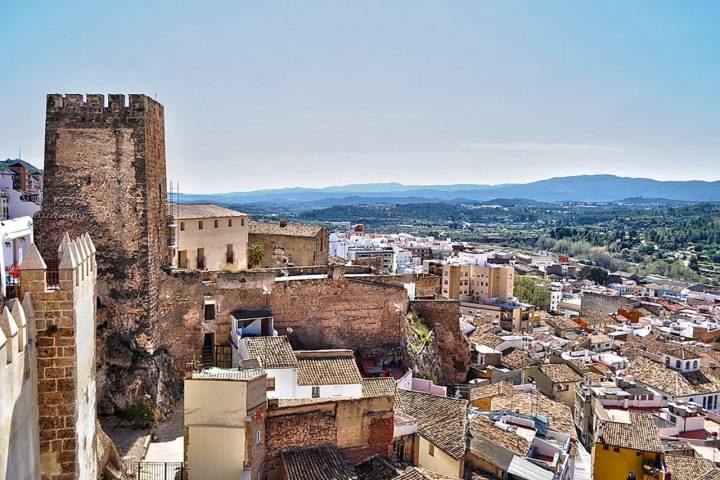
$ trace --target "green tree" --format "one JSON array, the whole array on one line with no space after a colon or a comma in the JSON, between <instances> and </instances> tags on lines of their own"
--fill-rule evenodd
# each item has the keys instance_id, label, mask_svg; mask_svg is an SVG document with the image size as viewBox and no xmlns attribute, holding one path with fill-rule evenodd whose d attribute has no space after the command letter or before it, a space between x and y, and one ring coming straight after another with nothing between
<instances>
[{"instance_id":1,"label":"green tree","mask_svg":"<svg viewBox=\"0 0 720 480\"><path fill-rule=\"evenodd\" d=\"M586 277L589 280L591 280L600 285L606 285L609 280L609 274L607 270L603 268L599 267L589 267Z\"/></svg>"},{"instance_id":2,"label":"green tree","mask_svg":"<svg viewBox=\"0 0 720 480\"><path fill-rule=\"evenodd\" d=\"M545 282L527 275L519 275L515 277L514 286L514 294L522 303L528 303L540 308L547 309L549 306L549 299Z\"/></svg>"},{"instance_id":3,"label":"green tree","mask_svg":"<svg viewBox=\"0 0 720 480\"><path fill-rule=\"evenodd\" d=\"M253 244L248 246L248 251L247 255L248 261L248 265L252 268L257 268L261 265L264 254L264 250L262 245L258 244Z\"/></svg>"}]
</instances>

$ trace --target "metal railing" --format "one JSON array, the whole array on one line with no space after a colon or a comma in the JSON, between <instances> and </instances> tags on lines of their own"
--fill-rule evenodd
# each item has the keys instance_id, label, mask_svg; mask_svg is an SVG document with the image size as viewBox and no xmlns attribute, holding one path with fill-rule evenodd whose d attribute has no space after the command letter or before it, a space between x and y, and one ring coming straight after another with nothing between
<instances>
[{"instance_id":1,"label":"metal railing","mask_svg":"<svg viewBox=\"0 0 720 480\"><path fill-rule=\"evenodd\" d=\"M186 470L182 462L151 462L124 460L123 464L128 477L133 480L184 480Z\"/></svg>"}]
</instances>

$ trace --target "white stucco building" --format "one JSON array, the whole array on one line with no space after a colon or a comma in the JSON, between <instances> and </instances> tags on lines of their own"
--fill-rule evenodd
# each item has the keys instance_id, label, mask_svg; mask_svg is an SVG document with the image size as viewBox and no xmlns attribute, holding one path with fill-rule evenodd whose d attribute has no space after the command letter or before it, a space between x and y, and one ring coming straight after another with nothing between
<instances>
[{"instance_id":1,"label":"white stucco building","mask_svg":"<svg viewBox=\"0 0 720 480\"><path fill-rule=\"evenodd\" d=\"M1 221L0 222L0 241L2 241L2 248L3 254L0 260L0 267L2 270L2 276L0 280L0 287L3 297L14 296L15 292L13 291L19 281L18 275L19 271L17 267L21 264L23 257L34 240L33 235L33 222L32 218L27 216Z\"/></svg>"},{"instance_id":2,"label":"white stucco building","mask_svg":"<svg viewBox=\"0 0 720 480\"><path fill-rule=\"evenodd\" d=\"M289 399L329 398L333 397L356 398L362 397L363 383L352 351L336 349L331 350L293 351L286 337L282 336L245 337L239 340L236 353L232 356L238 360L233 366L249 367L258 366L266 372L268 379L267 398Z\"/></svg>"}]
</instances>

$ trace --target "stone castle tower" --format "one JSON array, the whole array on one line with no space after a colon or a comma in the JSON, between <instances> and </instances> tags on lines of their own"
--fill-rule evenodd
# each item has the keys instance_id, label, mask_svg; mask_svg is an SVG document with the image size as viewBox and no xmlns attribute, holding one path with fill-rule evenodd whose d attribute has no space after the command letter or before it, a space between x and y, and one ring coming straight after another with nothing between
<instances>
[{"instance_id":1,"label":"stone castle tower","mask_svg":"<svg viewBox=\"0 0 720 480\"><path fill-rule=\"evenodd\" d=\"M109 95L106 104L104 95L52 94L47 96L43 201L42 210L35 216L36 241L44 258L54 258L56 248L66 230L72 237L88 231L97 248L98 360L99 409L110 414L117 408L126 408L142 398L158 399L159 379L170 361L155 347L159 273L169 259L164 127L164 110L161 104L144 95ZM56 267L48 264L49 272Z\"/></svg>"}]
</instances>

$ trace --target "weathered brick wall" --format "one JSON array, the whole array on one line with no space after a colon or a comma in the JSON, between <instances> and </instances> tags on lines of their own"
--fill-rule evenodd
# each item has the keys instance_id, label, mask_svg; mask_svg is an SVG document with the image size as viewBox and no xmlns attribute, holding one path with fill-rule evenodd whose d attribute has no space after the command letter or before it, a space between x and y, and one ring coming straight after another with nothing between
<instances>
[{"instance_id":1,"label":"weathered brick wall","mask_svg":"<svg viewBox=\"0 0 720 480\"><path fill-rule=\"evenodd\" d=\"M280 267L285 265L279 256L274 257L274 253L277 249L281 250L288 262L295 266L327 265L328 259L328 233L324 228L314 237L308 237L262 233L248 233L248 245L258 244L263 246L264 254L262 262L262 266L267 268Z\"/></svg>"},{"instance_id":2,"label":"weathered brick wall","mask_svg":"<svg viewBox=\"0 0 720 480\"><path fill-rule=\"evenodd\" d=\"M441 283L442 277L436 275L426 274L404 274L400 275L391 275L379 276L376 278L380 281L398 285L402 285L405 283L415 283L415 294L416 298L434 298L435 294L440 294L441 290Z\"/></svg>"},{"instance_id":3,"label":"weathered brick wall","mask_svg":"<svg viewBox=\"0 0 720 480\"><path fill-rule=\"evenodd\" d=\"M619 296L614 296L591 292L583 292L581 300L581 315L590 312L599 312L609 314L616 314L618 309L625 307L631 303L631 300L625 297Z\"/></svg>"},{"instance_id":4,"label":"weathered brick wall","mask_svg":"<svg viewBox=\"0 0 720 480\"><path fill-rule=\"evenodd\" d=\"M264 464L266 455L267 435L266 427L267 409L266 402L247 412L250 419L247 426L245 461L247 467L251 469L251 480L263 479L265 475ZM259 431L260 437L260 444L256 446L256 436Z\"/></svg>"},{"instance_id":5,"label":"weathered brick wall","mask_svg":"<svg viewBox=\"0 0 720 480\"><path fill-rule=\"evenodd\" d=\"M167 386L159 383L168 360L156 357L164 352L156 348L156 315L159 289L158 273L168 257L164 127L163 106L144 95L130 95L128 106L124 95L110 95L107 107L103 95L47 95L43 205L35 220L36 240L43 256L50 259L65 230L73 237L87 230L97 246L98 294L105 307L99 313L98 345L100 392L100 408L110 414L116 407L125 408L146 394L155 399Z\"/></svg>"},{"instance_id":6,"label":"weathered brick wall","mask_svg":"<svg viewBox=\"0 0 720 480\"><path fill-rule=\"evenodd\" d=\"M435 331L435 340L443 377L437 380L444 384L464 383L470 366L470 354L468 344L459 326L459 305L457 301L449 300L415 300L410 303L411 308L427 326Z\"/></svg>"},{"instance_id":7,"label":"weathered brick wall","mask_svg":"<svg viewBox=\"0 0 720 480\"><path fill-rule=\"evenodd\" d=\"M388 455L391 450L394 423L393 410L394 397L366 397L325 402L288 407L271 408L268 413L267 430L268 438L266 462L266 470L269 480L280 478L280 453L283 449L328 444L335 445L343 457L353 463L357 463L376 454Z\"/></svg>"},{"instance_id":8,"label":"weathered brick wall","mask_svg":"<svg viewBox=\"0 0 720 480\"><path fill-rule=\"evenodd\" d=\"M158 308L158 327L162 334L159 338L159 347L169 352L176 370L176 376L181 377L186 364L195 358L200 359L204 333L214 333L216 344L229 344L230 328L230 313L238 308L251 309L264 307L266 299L263 293L263 286L268 285L267 279L254 279L252 275L228 274L216 282L204 283L200 272L163 274L160 284L160 300ZM205 297L216 301L216 320L204 321L204 303ZM273 284L271 275L269 284Z\"/></svg>"},{"instance_id":9,"label":"weathered brick wall","mask_svg":"<svg viewBox=\"0 0 720 480\"><path fill-rule=\"evenodd\" d=\"M265 470L268 480L280 478L281 465L280 453L285 448L300 448L315 445L334 444L336 440L336 430L334 412L334 405L329 408L319 411L303 412L301 409L298 413L278 416L271 409L267 421L267 439L265 465Z\"/></svg>"},{"instance_id":10,"label":"weathered brick wall","mask_svg":"<svg viewBox=\"0 0 720 480\"><path fill-rule=\"evenodd\" d=\"M292 328L291 341L295 347L314 348L344 348L356 350L371 346L377 346L390 342L400 342L404 340L404 319L407 308L407 295L404 287L340 277L334 279L312 280L293 280L276 283L270 296L270 306L274 315L276 328L283 334Z\"/></svg>"},{"instance_id":11,"label":"weathered brick wall","mask_svg":"<svg viewBox=\"0 0 720 480\"><path fill-rule=\"evenodd\" d=\"M228 344L230 332L230 313L235 310L268 307L272 310L276 328L280 334L287 334L296 348L346 348L356 350L366 347L404 341L404 318L407 307L407 296L403 287L344 278L313 280L293 280L274 282L271 277L260 280L261 274L219 274L216 283L202 283L200 273L182 274L164 274L161 284L158 326L163 333L158 346L170 352L179 372L194 357L200 358L204 333L215 333L216 344ZM216 301L216 320L206 321L203 316L203 305L206 298ZM271 293L265 296L263 288L271 286Z\"/></svg>"}]
</instances>

